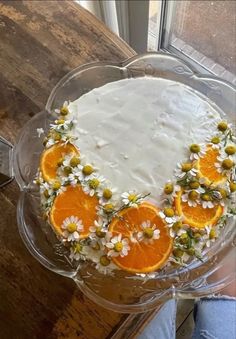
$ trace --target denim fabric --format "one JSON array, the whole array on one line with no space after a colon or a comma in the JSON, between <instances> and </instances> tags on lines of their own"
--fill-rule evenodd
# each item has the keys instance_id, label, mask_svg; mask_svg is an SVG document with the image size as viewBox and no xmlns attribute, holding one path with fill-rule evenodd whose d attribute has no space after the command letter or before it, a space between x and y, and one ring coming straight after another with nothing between
<instances>
[{"instance_id":1,"label":"denim fabric","mask_svg":"<svg viewBox=\"0 0 236 339\"><path fill-rule=\"evenodd\" d=\"M193 334L192 339L236 339L236 300L232 298L219 297L217 298L204 298L199 301L195 304L194 311L195 328Z\"/></svg>"},{"instance_id":2,"label":"denim fabric","mask_svg":"<svg viewBox=\"0 0 236 339\"><path fill-rule=\"evenodd\" d=\"M176 328L175 324L176 320L176 307L177 305L176 300L172 299L165 303L157 314L152 320L146 327L142 333L136 338L139 339L167 339L172 338L170 339L175 339Z\"/></svg>"},{"instance_id":3,"label":"denim fabric","mask_svg":"<svg viewBox=\"0 0 236 339\"><path fill-rule=\"evenodd\" d=\"M225 296L221 296L219 297L210 297L201 299L195 303L194 312L195 328L193 334L192 339L236 339L236 299ZM176 327L175 328L176 310L176 301L172 300L166 302L155 317L138 337L138 339L175 339ZM191 334L189 334L189 338L191 338Z\"/></svg>"}]
</instances>

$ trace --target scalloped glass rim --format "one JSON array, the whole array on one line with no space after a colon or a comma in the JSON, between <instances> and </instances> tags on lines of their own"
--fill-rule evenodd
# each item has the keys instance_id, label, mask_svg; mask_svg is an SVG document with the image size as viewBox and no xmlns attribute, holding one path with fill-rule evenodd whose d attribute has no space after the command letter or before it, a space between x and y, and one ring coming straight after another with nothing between
<instances>
[{"instance_id":1,"label":"scalloped glass rim","mask_svg":"<svg viewBox=\"0 0 236 339\"><path fill-rule=\"evenodd\" d=\"M145 300L135 304L118 304L110 301L97 294L90 288L86 284L81 278L79 272L79 267L75 269L62 270L53 263L50 258L40 253L34 244L24 219L25 197L27 194L27 183L21 174L16 156L20 151L21 140L26 132L26 128L32 128L31 124L36 122L39 115L35 115L25 127L20 134L14 150L14 164L17 181L23 191L19 200L17 214L20 234L26 246L30 252L42 265L51 270L62 275L73 278L81 290L89 297L96 302L105 307L120 312L142 312L156 307L158 303L162 302L172 297L197 297L215 292L232 281L233 277L230 271L221 281L206 282L207 278L215 271L215 264L218 259L223 260L230 252L232 247L231 244L235 246L233 230L233 221L230 223L228 231L225 235L224 246L220 246L219 240L210 248L210 255L205 254L204 259L204 263L197 261L192 262L187 268L183 267L176 270L167 275L161 273L155 277L156 282L166 278L183 276L183 281L186 283L180 287L173 286L154 296L150 296L149 300ZM200 75L188 64L179 58L168 54L160 53L148 53L133 57L121 63L113 63L97 62L79 66L61 79L52 91L47 102L46 106L44 126L46 126L52 117L54 108L58 107L58 96L61 88L69 84L72 79L82 76L86 79L86 75L91 71L95 74L102 74L104 70L109 77L101 80L108 82L130 77L149 76L156 76L175 80L190 86L206 96L220 107L223 112L230 111L235 104L235 99L236 89L232 84L213 76L208 76ZM208 270L204 269L201 276L196 276L195 280L188 281L187 277L189 272L193 273L198 271L204 264L209 264ZM87 91L95 87L99 87L99 77L95 77L90 89L86 88ZM115 75L110 77L109 71L115 72ZM199 283L199 280L203 281L203 285Z\"/></svg>"}]
</instances>

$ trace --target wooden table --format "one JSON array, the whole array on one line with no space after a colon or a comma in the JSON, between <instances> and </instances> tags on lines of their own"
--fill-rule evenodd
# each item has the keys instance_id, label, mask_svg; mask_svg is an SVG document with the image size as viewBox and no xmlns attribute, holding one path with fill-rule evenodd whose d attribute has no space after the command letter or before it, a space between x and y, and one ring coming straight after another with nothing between
<instances>
[{"instance_id":1,"label":"wooden table","mask_svg":"<svg viewBox=\"0 0 236 339\"><path fill-rule=\"evenodd\" d=\"M0 134L13 143L17 134L25 122L44 107L50 92L59 79L72 69L81 64L93 61L121 61L136 54L127 44L112 33L99 21L95 17L75 3L64 1L30 1L0 1ZM16 205L19 194L17 184L13 182L0 191L0 329L0 339L65 338L71 339L76 338L95 339L112 338L131 338L152 314L138 315L122 315L108 311L96 305L82 295L71 280L55 274L45 269L30 255L19 237L16 220Z\"/></svg>"}]
</instances>

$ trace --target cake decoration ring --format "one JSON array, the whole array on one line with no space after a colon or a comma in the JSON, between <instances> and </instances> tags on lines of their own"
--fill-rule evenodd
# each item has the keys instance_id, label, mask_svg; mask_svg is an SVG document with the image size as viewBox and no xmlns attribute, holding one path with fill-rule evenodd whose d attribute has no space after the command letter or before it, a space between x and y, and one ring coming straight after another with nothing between
<instances>
[{"instance_id":1,"label":"cake decoration ring","mask_svg":"<svg viewBox=\"0 0 236 339\"><path fill-rule=\"evenodd\" d=\"M150 102L154 105L153 96L149 98L147 93L147 113L144 120L140 118L145 109L140 103L135 116L129 104L129 98L120 101L119 90L123 96L126 87L128 98L131 88L142 88L143 84L153 87L153 83L148 83L143 79L125 79L93 90L74 102L65 102L60 109L55 110L58 117L51 125L48 133L44 140L45 148L41 156L38 173L34 182L39 186L43 215L68 251L71 262L76 262L88 260L94 263L97 270L104 274L113 274L116 269L142 276L150 276L155 272L168 266L188 265L192 260L201 260L203 251L210 246L218 238L228 219L236 216L235 200L236 186L236 140L233 125L220 117L219 113L203 112L196 111L196 117L189 118L183 113L179 124L173 122L173 106L156 112ZM189 129L193 143L187 144L181 139L180 155L187 155L178 162L173 173L176 147L174 140L183 137L182 132ZM168 93L173 85L166 82L166 92L159 94L159 102L161 107L161 98ZM138 185L123 191L120 186L132 184ZM96 121L96 109L101 110L100 121ZM117 152L111 154L113 137ZM165 171L173 172L172 177L165 177ZM146 118L148 130L142 130ZM38 131L39 136L45 131L41 128ZM179 111L188 109L183 104L184 108L178 107ZM119 169L124 175L123 184L120 173ZM125 138L131 134L134 139ZM113 107L113 111L109 112L108 107ZM133 129L130 133L127 126ZM196 126L192 126L195 118ZM116 180L119 185L113 185ZM141 192L140 187L145 187Z\"/></svg>"}]
</instances>

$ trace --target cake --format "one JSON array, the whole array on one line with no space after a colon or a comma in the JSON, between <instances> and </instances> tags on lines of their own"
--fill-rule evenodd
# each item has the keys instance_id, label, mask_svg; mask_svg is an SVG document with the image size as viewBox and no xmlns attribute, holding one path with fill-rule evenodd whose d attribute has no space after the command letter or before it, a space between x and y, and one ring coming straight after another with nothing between
<instances>
[{"instance_id":1,"label":"cake","mask_svg":"<svg viewBox=\"0 0 236 339\"><path fill-rule=\"evenodd\" d=\"M201 259L202 251L218 238L227 218L231 218L235 212L234 207L234 200L236 188L235 165L236 144L232 123L226 121L224 114L219 108L191 88L170 80L143 77L112 82L91 91L72 102L65 102L63 106L56 110L58 117L44 140L45 149L41 157L38 175L36 181L40 188L42 207L49 224L62 242L68 249L71 261L89 260L100 272L110 274L114 271L120 269L133 274L145 275L163 268L167 265L186 265L192 260Z\"/></svg>"}]
</instances>

